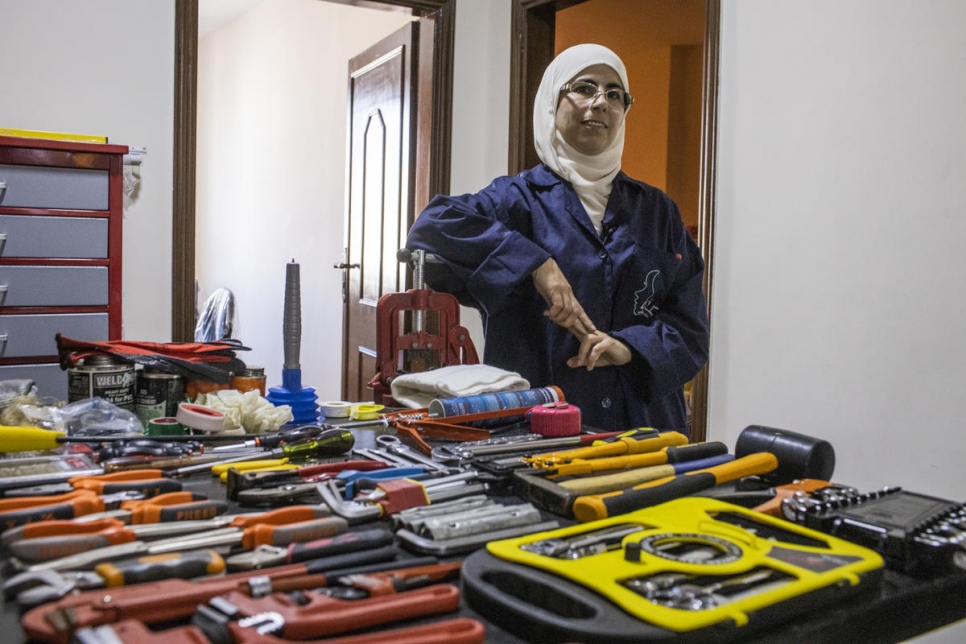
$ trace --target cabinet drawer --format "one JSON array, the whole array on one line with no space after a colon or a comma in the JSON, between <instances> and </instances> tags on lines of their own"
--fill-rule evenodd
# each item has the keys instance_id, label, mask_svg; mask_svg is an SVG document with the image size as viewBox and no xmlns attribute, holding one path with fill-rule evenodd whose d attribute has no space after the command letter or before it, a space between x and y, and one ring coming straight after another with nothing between
<instances>
[{"instance_id":1,"label":"cabinet drawer","mask_svg":"<svg viewBox=\"0 0 966 644\"><path fill-rule=\"evenodd\" d=\"M9 207L65 209L88 210L109 210L109 172L105 170L0 164L0 182L6 183L6 190L0 197L0 206Z\"/></svg>"},{"instance_id":2,"label":"cabinet drawer","mask_svg":"<svg viewBox=\"0 0 966 644\"><path fill-rule=\"evenodd\" d=\"M39 397L45 397L49 396L66 401L68 396L68 390L67 373L61 369L58 363L44 364L10 365L0 366L0 380L23 379L33 380L38 389Z\"/></svg>"},{"instance_id":3,"label":"cabinet drawer","mask_svg":"<svg viewBox=\"0 0 966 644\"><path fill-rule=\"evenodd\" d=\"M100 259L108 257L108 220L103 218L0 215L0 234L5 235L5 240L0 241L0 257L45 258L83 258Z\"/></svg>"},{"instance_id":4,"label":"cabinet drawer","mask_svg":"<svg viewBox=\"0 0 966 644\"><path fill-rule=\"evenodd\" d=\"M0 315L0 357L8 358L57 355L55 336L59 332L69 338L86 341L105 341L109 339L109 317L107 313L92 313L88 314Z\"/></svg>"},{"instance_id":5,"label":"cabinet drawer","mask_svg":"<svg viewBox=\"0 0 966 644\"><path fill-rule=\"evenodd\" d=\"M108 267L67 266L0 266L0 303L4 306L96 306L107 305L109 301Z\"/></svg>"}]
</instances>

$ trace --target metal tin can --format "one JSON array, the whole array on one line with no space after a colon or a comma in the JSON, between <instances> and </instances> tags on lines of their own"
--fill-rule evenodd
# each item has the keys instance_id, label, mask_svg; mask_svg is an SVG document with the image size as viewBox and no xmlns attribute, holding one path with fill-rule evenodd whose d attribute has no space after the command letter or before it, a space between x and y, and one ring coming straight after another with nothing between
<instances>
[{"instance_id":1,"label":"metal tin can","mask_svg":"<svg viewBox=\"0 0 966 644\"><path fill-rule=\"evenodd\" d=\"M254 390L258 390L263 398L266 393L266 376L264 372L264 368L259 366L250 365L239 375L232 376L230 388L243 392Z\"/></svg>"},{"instance_id":2,"label":"metal tin can","mask_svg":"<svg viewBox=\"0 0 966 644\"><path fill-rule=\"evenodd\" d=\"M109 354L88 356L79 365L68 369L68 403L98 397L116 406L133 412L135 405L136 374L134 364L121 362Z\"/></svg>"},{"instance_id":3,"label":"metal tin can","mask_svg":"<svg viewBox=\"0 0 966 644\"><path fill-rule=\"evenodd\" d=\"M150 421L157 418L176 416L179 403L185 401L185 392L184 379L181 375L151 371L142 370L137 379L137 389L135 397L135 411L146 428Z\"/></svg>"}]
</instances>

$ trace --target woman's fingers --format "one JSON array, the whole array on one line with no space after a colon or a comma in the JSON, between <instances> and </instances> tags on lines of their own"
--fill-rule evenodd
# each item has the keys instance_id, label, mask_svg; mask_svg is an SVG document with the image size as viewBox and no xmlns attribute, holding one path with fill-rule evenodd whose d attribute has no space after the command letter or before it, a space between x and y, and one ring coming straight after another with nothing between
<instances>
[{"instance_id":1,"label":"woman's fingers","mask_svg":"<svg viewBox=\"0 0 966 644\"><path fill-rule=\"evenodd\" d=\"M581 342L577 355L567 361L568 366L572 368L583 367L590 371L599 366L612 366L625 364L631 360L631 350L622 342L602 332L594 332L585 335Z\"/></svg>"}]
</instances>

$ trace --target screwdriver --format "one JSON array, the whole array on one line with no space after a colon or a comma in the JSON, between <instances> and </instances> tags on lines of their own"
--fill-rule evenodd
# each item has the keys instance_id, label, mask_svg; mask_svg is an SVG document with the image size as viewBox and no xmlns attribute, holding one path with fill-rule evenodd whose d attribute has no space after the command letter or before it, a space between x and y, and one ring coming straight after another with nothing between
<instances>
[{"instance_id":1,"label":"screwdriver","mask_svg":"<svg viewBox=\"0 0 966 644\"><path fill-rule=\"evenodd\" d=\"M262 460L288 458L292 460L305 459L312 457L325 457L340 456L348 451L353 447L355 440L353 435L349 430L337 429L326 429L312 440L296 443L290 445L286 444L271 450L255 450L248 454L233 457L216 462L177 468L168 472L167 475L174 477L186 476L197 472L210 471L215 465L255 460Z\"/></svg>"}]
</instances>

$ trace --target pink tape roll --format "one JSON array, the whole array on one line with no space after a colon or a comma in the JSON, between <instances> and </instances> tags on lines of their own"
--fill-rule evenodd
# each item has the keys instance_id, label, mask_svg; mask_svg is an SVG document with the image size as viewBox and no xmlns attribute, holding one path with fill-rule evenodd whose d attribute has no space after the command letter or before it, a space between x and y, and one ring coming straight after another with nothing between
<instances>
[{"instance_id":1,"label":"pink tape roll","mask_svg":"<svg viewBox=\"0 0 966 644\"><path fill-rule=\"evenodd\" d=\"M529 412L531 432L547 437L561 437L579 435L581 428L581 416L579 408L564 402L553 402L533 407Z\"/></svg>"}]
</instances>

